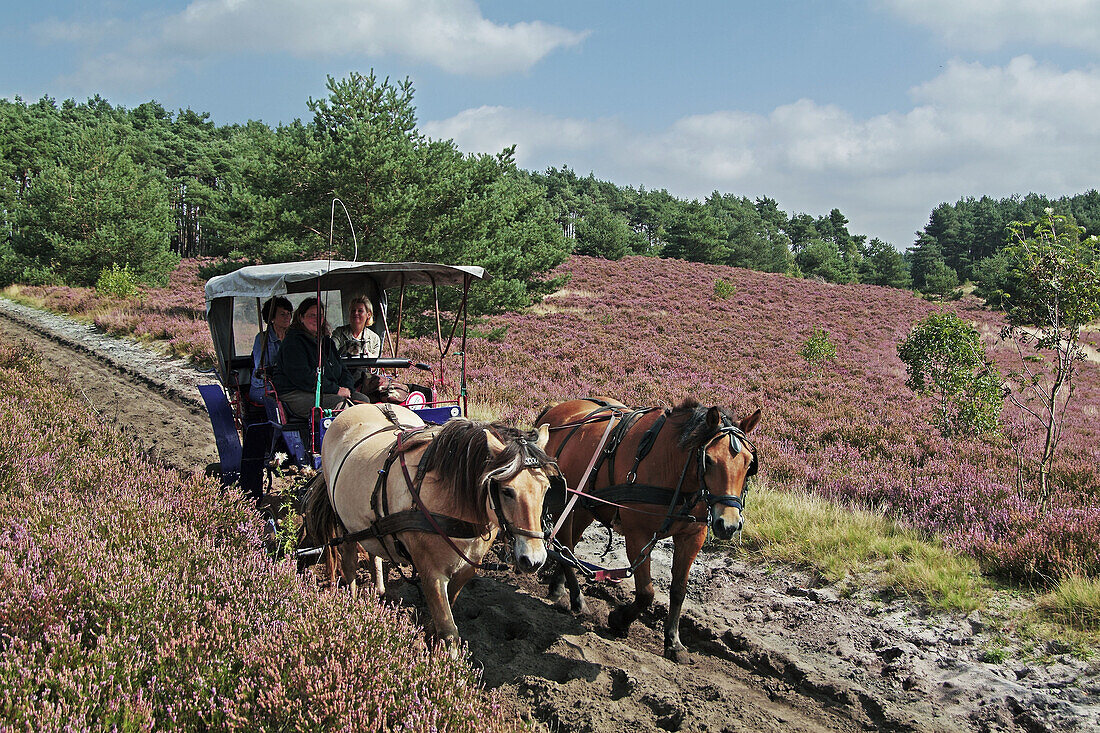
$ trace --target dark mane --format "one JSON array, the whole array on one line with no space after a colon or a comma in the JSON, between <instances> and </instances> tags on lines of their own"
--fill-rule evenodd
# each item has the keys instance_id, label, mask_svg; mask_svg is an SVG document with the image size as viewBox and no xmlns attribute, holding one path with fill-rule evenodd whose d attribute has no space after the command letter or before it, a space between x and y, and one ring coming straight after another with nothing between
<instances>
[{"instance_id":1,"label":"dark mane","mask_svg":"<svg viewBox=\"0 0 1100 733\"><path fill-rule=\"evenodd\" d=\"M665 412L673 424L679 428L678 439L678 445L685 450L690 451L705 445L717 434L720 426L712 428L708 427L706 417L710 408L702 405L696 400L692 398L686 398L680 405ZM732 411L726 408L719 407L723 418L722 423L737 424Z\"/></svg>"},{"instance_id":2,"label":"dark mane","mask_svg":"<svg viewBox=\"0 0 1100 733\"><path fill-rule=\"evenodd\" d=\"M555 465L553 460L537 446L538 432L521 430L501 423L491 423L454 418L439 428L430 429L428 435L434 436L421 459L420 470L425 473L435 472L444 492L452 494L456 510L466 515L475 517L475 523L487 523L489 518L486 512L487 495L491 481L508 481L527 468L545 468ZM492 457L484 430L492 432L505 446L498 456ZM533 458L532 465L524 462Z\"/></svg>"}]
</instances>

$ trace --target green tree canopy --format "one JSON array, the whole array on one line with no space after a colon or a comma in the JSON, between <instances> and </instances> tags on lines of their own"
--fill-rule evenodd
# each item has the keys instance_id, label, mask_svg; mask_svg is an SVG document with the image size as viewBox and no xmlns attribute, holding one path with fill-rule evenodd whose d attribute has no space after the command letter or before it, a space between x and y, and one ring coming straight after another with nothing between
<instances>
[{"instance_id":1,"label":"green tree canopy","mask_svg":"<svg viewBox=\"0 0 1100 733\"><path fill-rule=\"evenodd\" d=\"M936 400L937 421L943 434L990 432L997 428L1004 399L1001 377L986 357L984 347L975 328L952 312L930 315L917 324L906 339L898 345L898 357L907 365L908 375L906 386L923 395L933 395Z\"/></svg>"}]
</instances>

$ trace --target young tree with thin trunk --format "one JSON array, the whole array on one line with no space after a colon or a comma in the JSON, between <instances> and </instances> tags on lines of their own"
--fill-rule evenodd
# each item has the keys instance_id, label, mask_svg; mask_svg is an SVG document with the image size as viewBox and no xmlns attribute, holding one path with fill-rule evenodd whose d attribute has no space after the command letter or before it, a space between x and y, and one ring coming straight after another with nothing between
<instances>
[{"instance_id":1,"label":"young tree with thin trunk","mask_svg":"<svg viewBox=\"0 0 1100 733\"><path fill-rule=\"evenodd\" d=\"M1040 499L1045 503L1051 496L1050 474L1055 454L1061 438L1066 410L1074 391L1073 380L1078 363L1084 359L1084 348L1080 341L1082 328L1100 317L1100 243L1096 236L1085 237L1083 229L1072 220L1048 208L1039 220L1026 223L1015 222L1008 227L1011 239L1006 251L1012 266L1013 292L1005 297L1008 325L1002 330L1002 338L1012 341L1018 350L1020 369L1010 376L1014 388L1010 394L1011 401L1041 426L1044 438L1038 464ZM1028 358L1028 348L1049 354L1049 359L1038 361Z\"/></svg>"}]
</instances>

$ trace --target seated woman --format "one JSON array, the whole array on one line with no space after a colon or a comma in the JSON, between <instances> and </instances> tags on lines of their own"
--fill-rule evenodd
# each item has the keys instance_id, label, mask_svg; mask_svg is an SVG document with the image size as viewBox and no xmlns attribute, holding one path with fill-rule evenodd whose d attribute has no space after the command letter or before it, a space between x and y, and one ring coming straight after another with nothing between
<instances>
[{"instance_id":1,"label":"seated woman","mask_svg":"<svg viewBox=\"0 0 1100 733\"><path fill-rule=\"evenodd\" d=\"M381 352L381 339L371 328L374 321L373 309L369 301L364 296L357 296L351 300L349 310L349 323L334 329L332 336L341 357L358 357L377 358ZM365 369L357 368L351 370L357 388L363 391L363 380L367 373Z\"/></svg>"},{"instance_id":2,"label":"seated woman","mask_svg":"<svg viewBox=\"0 0 1100 733\"><path fill-rule=\"evenodd\" d=\"M321 349L321 408L336 409L347 407L357 402L368 402L367 396L353 390L354 378L342 364L334 342L330 336L323 309L314 298L302 302L295 311L292 322L276 356L271 381L284 405L296 417L307 419L315 404L318 358L318 341Z\"/></svg>"},{"instance_id":3,"label":"seated woman","mask_svg":"<svg viewBox=\"0 0 1100 733\"><path fill-rule=\"evenodd\" d=\"M263 304L261 312L262 320L268 327L256 336L252 352L252 367L249 395L251 402L261 406L265 390L264 371L271 367L292 319L293 306L287 298L278 295L270 299Z\"/></svg>"}]
</instances>

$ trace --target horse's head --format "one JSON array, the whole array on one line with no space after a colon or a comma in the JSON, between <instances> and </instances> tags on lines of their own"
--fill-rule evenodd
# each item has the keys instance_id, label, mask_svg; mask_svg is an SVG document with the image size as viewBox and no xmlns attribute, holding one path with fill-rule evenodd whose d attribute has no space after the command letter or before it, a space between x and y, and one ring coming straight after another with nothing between
<instances>
[{"instance_id":1,"label":"horse's head","mask_svg":"<svg viewBox=\"0 0 1100 733\"><path fill-rule=\"evenodd\" d=\"M483 480L488 483L488 501L505 533L512 539L516 572L533 572L542 566L547 557L545 535L541 528L544 497L549 485L548 473L557 471L556 464L544 451L549 438L549 426L544 424L536 431L525 432L498 426L484 430L491 457Z\"/></svg>"},{"instance_id":2,"label":"horse's head","mask_svg":"<svg viewBox=\"0 0 1100 733\"><path fill-rule=\"evenodd\" d=\"M700 445L698 470L701 498L707 502L709 509L709 524L717 539L728 539L743 528L747 480L757 472L757 458L755 448L747 437L759 421L761 413L759 409L736 424L717 407L710 407L706 415L706 441Z\"/></svg>"}]
</instances>

